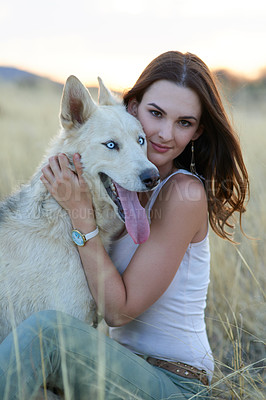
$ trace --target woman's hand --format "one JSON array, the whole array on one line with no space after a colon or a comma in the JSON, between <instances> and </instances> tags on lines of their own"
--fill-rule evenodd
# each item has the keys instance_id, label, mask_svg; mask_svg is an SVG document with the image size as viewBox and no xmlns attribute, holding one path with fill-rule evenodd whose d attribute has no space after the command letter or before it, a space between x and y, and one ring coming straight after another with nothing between
<instances>
[{"instance_id":1,"label":"woman's hand","mask_svg":"<svg viewBox=\"0 0 266 400\"><path fill-rule=\"evenodd\" d=\"M83 169L81 161L81 156L77 153L73 155L73 160L76 172L73 172L70 167L68 157L64 154L61 153L49 158L49 163L42 168L42 172L43 174L40 179L51 194L55 199L69 214L72 219L74 213L80 213L86 211L86 213L93 214L93 209L91 197L88 186L82 175Z\"/></svg>"}]
</instances>

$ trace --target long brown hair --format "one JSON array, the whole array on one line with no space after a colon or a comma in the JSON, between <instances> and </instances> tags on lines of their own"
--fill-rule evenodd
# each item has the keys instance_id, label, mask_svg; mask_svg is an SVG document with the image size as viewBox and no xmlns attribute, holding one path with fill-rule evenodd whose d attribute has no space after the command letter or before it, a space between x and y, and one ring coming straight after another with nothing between
<instances>
[{"instance_id":1,"label":"long brown hair","mask_svg":"<svg viewBox=\"0 0 266 400\"><path fill-rule=\"evenodd\" d=\"M180 86L192 89L199 97L202 107L202 114L200 123L205 128L202 134L194 143L197 174L203 176L208 200L208 207L210 224L216 234L231 241L231 232L226 231L226 227L234 228L231 218L235 211L240 212L240 227L242 214L245 210L244 204L249 194L249 184L247 171L243 159L238 137L231 124L224 108L215 82L215 78L204 62L194 54L188 53L184 54L177 51L169 51L155 58L144 70L131 90L124 94L123 98L126 108L131 98L135 98L139 103L150 85L156 81L164 79L175 83ZM175 167L190 170L191 154L191 142L174 161Z\"/></svg>"}]
</instances>

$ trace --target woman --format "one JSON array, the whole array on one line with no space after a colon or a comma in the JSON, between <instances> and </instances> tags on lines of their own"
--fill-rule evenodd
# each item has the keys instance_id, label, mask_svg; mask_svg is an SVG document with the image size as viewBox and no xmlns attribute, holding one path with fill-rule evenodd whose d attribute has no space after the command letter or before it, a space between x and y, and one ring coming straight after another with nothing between
<instances>
[{"instance_id":1,"label":"woman","mask_svg":"<svg viewBox=\"0 0 266 400\"><path fill-rule=\"evenodd\" d=\"M151 62L143 72L134 86L123 98L127 110L140 121L146 134L149 160L157 166L162 180L154 192L139 195L141 203L145 206L151 223L149 240L139 246L123 231L114 242L109 256L106 252L98 235L94 235L79 251L85 273L93 296L110 329L110 338L81 322L61 313L41 312L31 317L18 328L18 341L20 345L20 362L23 379L18 385L16 360L8 362L10 355L10 337L6 342L0 368L7 368L6 376L12 376L9 380L10 393L15 397L19 386L28 400L33 395L35 385L39 386L47 380L57 388L64 389L74 400L96 398L102 390L106 399L171 399L207 398L213 370L213 360L207 337L204 316L209 278L209 264L208 223L220 237L231 239L226 227L232 227L229 220L235 211L242 215L248 187L248 179L239 144L227 117L211 74L206 65L195 55L171 51L163 54ZM67 156L60 154L51 158L43 170L42 182L55 198L69 213L74 228L84 233L94 232L96 228L90 194L82 177L82 161L77 153L74 158L77 174L68 169ZM72 184L72 197L63 201L59 190L66 180ZM88 219L81 218L85 210L90 210ZM0 387L5 389L6 379L3 375Z\"/></svg>"}]
</instances>

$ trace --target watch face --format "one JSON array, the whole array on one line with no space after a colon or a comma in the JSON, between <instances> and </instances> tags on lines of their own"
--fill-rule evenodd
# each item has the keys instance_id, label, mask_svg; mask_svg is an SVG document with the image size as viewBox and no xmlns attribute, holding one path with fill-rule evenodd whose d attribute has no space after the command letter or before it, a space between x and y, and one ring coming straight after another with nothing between
<instances>
[{"instance_id":1,"label":"watch face","mask_svg":"<svg viewBox=\"0 0 266 400\"><path fill-rule=\"evenodd\" d=\"M82 246L84 245L84 241L83 237L80 232L79 232L75 230L73 230L72 233L72 239L76 245L77 244L78 246Z\"/></svg>"}]
</instances>

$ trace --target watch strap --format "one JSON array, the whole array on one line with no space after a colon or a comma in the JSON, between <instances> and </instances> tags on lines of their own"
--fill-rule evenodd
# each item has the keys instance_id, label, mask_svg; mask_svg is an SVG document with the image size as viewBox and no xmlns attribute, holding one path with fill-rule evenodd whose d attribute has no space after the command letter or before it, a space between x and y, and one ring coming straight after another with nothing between
<instances>
[{"instance_id":1,"label":"watch strap","mask_svg":"<svg viewBox=\"0 0 266 400\"><path fill-rule=\"evenodd\" d=\"M96 236L99 232L98 225L95 230L89 233L85 234L84 235L86 241L90 240L91 239Z\"/></svg>"}]
</instances>

